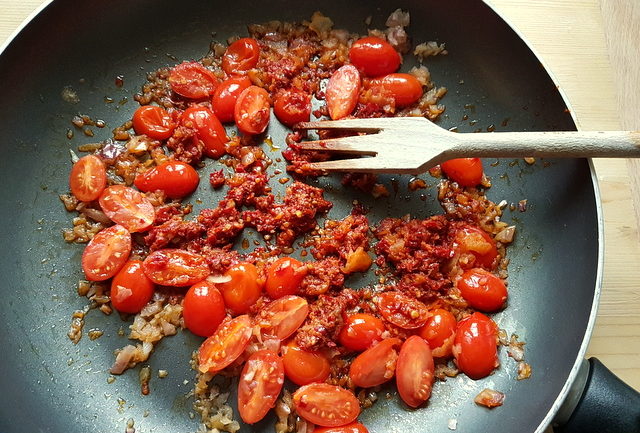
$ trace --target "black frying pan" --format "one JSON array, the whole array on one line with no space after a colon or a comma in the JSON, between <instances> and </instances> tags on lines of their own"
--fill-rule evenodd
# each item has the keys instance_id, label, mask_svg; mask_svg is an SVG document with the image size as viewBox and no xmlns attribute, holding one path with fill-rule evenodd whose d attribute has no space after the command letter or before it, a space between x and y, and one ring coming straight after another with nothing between
<instances>
[{"instance_id":1,"label":"black frying pan","mask_svg":"<svg viewBox=\"0 0 640 433\"><path fill-rule=\"evenodd\" d=\"M113 350L128 342L116 332L129 324L94 311L89 314L85 329L100 328L106 335L92 342L85 336L76 347L66 337L71 311L86 305L75 293L75 282L82 277L79 262L82 246L64 244L60 233L71 221L57 197L68 190L69 150L85 142L109 138L109 130L129 118L136 105L131 98L148 72L177 60L204 56L214 31L217 39L244 32L246 24L274 19L302 20L318 8L334 19L337 27L364 33L363 19L371 14L378 27L397 6L412 11L411 33L416 41L437 40L446 43L450 54L427 61L436 83L449 88L440 125L470 131L495 125L497 130L567 130L575 127L552 81L523 42L485 5L477 1L390 1L349 3L333 0L310 4L280 0L260 3L242 0L232 2L125 0L81 2L58 0L46 7L7 48L0 58L2 93L0 139L3 150L0 190L0 227L3 243L0 270L4 276L0 306L2 360L0 420L1 432L123 432L128 418L135 419L137 432L184 432L196 430L196 421L190 419L191 401L184 395L191 389L193 376L187 361L201 340L186 332L160 342L150 360L152 369L169 369L168 379L152 378L150 396L140 396L137 371L129 371L111 384L106 383ZM528 199L528 210L504 215L518 226L517 240L510 249L510 308L494 317L502 328L518 333L527 343L526 357L534 370L531 380L515 381L515 363L501 350L502 367L493 375L476 383L463 376L437 384L428 407L411 412L396 399L381 399L359 418L374 432L410 432L447 431L448 419L457 419L458 431L542 431L553 420L566 396L570 395L569 413L578 399L580 388L589 374L580 367L594 319L602 264L602 224L593 173L587 160L550 161L529 166L520 161L503 161L486 167L495 184L488 193L494 201ZM420 218L440 211L434 197L435 181L429 178L426 202L406 190L406 179L400 178L400 191L389 199L375 202L366 197L357 197L373 207L371 219L408 213ZM72 116L80 113L103 119L110 125L90 140L77 131L72 141L65 137ZM473 395L486 386L506 392L505 406L492 411L473 405ZM328 195L337 204L330 217L344 217L355 195L340 188L336 178L326 178L318 184L336 186ZM203 180L196 195L210 205L217 197ZM81 101L75 105L64 101L60 92L67 86L75 88ZM268 133L280 143L285 132L273 121ZM273 431L270 419L242 431ZM115 86L116 75L124 75L124 87ZM616 430L636 426L637 416ZM466 113L477 125L461 120ZM205 173L217 164L208 160ZM107 95L117 102L105 105ZM592 412L583 401L583 412Z\"/></svg>"}]
</instances>

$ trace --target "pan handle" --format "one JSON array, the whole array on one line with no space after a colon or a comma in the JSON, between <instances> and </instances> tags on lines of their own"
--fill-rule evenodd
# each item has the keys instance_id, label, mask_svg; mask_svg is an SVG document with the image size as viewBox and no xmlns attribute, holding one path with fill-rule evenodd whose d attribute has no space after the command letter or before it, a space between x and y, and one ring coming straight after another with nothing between
<instances>
[{"instance_id":1,"label":"pan handle","mask_svg":"<svg viewBox=\"0 0 640 433\"><path fill-rule=\"evenodd\" d=\"M588 360L588 374L583 392L573 412L564 425L556 427L554 431L560 433L586 433L593 432L604 433L608 432L615 433L640 433L640 394L607 369L597 358L593 357Z\"/></svg>"}]
</instances>

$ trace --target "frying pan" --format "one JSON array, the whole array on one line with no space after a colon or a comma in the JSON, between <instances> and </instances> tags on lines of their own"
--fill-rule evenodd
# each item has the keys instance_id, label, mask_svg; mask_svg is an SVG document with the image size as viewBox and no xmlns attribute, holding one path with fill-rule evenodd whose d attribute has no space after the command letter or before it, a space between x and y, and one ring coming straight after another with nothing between
<instances>
[{"instance_id":1,"label":"frying pan","mask_svg":"<svg viewBox=\"0 0 640 433\"><path fill-rule=\"evenodd\" d=\"M136 105L132 98L150 70L203 56L211 40L245 33L245 24L272 20L303 20L319 9L334 20L337 27L365 34L364 17L373 16L373 26L381 27L387 14L399 7L411 11L410 33L416 41L445 41L450 54L427 61L435 82L450 89L443 101L448 108L438 123L467 132L493 125L499 130L567 130L575 127L555 86L529 49L504 22L483 3L459 0L446 2L408 0L353 2L330 0L320 3L236 0L232 3L209 1L120 0L81 2L58 0L45 7L8 46L0 58L0 82L4 83L0 117L0 142L3 146L0 226L3 250L0 256L0 271L4 277L0 307L2 358L0 432L53 432L124 431L127 420L134 419L137 432L185 432L197 429L188 396L194 376L188 365L189 356L202 340L184 331L159 343L149 362L152 370L169 369L167 379L152 378L150 396L140 396L137 370L130 371L107 384L113 350L128 343L118 332L130 323L92 311L87 317L85 331L95 328L104 331L104 336L91 342L86 336L75 346L66 337L71 311L82 308L86 301L75 294L75 284L82 276L79 264L83 246L64 244L60 232L71 223L57 196L68 191L69 151L84 143L110 138L110 130L130 117ZM374 432L444 432L452 419L460 432L542 431L553 422L564 423L578 406L566 431L588 431L584 423L598 431L638 431L638 394L612 379L595 360L590 369L583 358L594 321L602 268L602 219L594 173L588 160L540 161L530 166L520 161L501 160L485 166L495 185L487 193L492 200L513 203L528 199L527 212L506 212L504 220L518 225L517 239L509 250L510 293L509 308L494 317L500 326L526 340L526 359L533 367L532 379L516 382L516 363L501 350L501 368L490 377L474 382L463 375L436 385L428 407L411 411L395 398L382 398L359 418ZM422 218L441 211L435 199L436 181L426 177L430 188L416 192L406 191L407 177L383 178L382 182L399 187L388 199L373 200L342 188L338 178L328 177L311 182L324 187L335 206L329 217L343 218L356 198L371 208L370 220L407 214ZM109 127L95 130L95 138L84 137L77 129L73 139L66 138L72 116L80 113L105 120ZM507 396L504 406L492 411L474 405L472 397L485 387L502 390ZM602 401L580 396L583 389L602 391L604 382L625 396L604 393L604 399L627 402L629 407L593 411ZM203 181L193 197L195 212L214 205L219 196ZM267 134L281 144L286 131L273 120ZM272 432L273 418L241 431ZM75 104L64 100L60 93L71 87L80 99ZM348 285L359 288L367 279L350 279ZM208 160L203 174L219 166L217 162ZM117 75L124 76L124 87L114 84Z\"/></svg>"}]
</instances>

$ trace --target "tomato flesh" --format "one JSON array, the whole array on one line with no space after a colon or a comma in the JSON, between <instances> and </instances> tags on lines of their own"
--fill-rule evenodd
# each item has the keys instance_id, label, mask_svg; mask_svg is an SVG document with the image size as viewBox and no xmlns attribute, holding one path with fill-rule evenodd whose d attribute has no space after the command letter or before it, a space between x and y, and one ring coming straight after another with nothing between
<instances>
[{"instance_id":1,"label":"tomato flesh","mask_svg":"<svg viewBox=\"0 0 640 433\"><path fill-rule=\"evenodd\" d=\"M385 330L384 323L376 317L365 313L356 313L347 317L338 337L339 342L347 349L355 351L363 351L369 348L374 344L382 340L382 334Z\"/></svg>"},{"instance_id":2,"label":"tomato flesh","mask_svg":"<svg viewBox=\"0 0 640 433\"><path fill-rule=\"evenodd\" d=\"M425 325L419 331L419 335L429 343L433 357L448 357L452 355L452 350L457 324L455 316L449 311L442 309L435 309L429 313L429 317Z\"/></svg>"},{"instance_id":3,"label":"tomato flesh","mask_svg":"<svg viewBox=\"0 0 640 433\"><path fill-rule=\"evenodd\" d=\"M261 350L252 354L247 360L240 376L238 387L238 411L243 421L248 424L253 424L263 419L270 409L274 406L283 386L284 380L284 372L283 363L276 353L270 350Z\"/></svg>"},{"instance_id":4,"label":"tomato flesh","mask_svg":"<svg viewBox=\"0 0 640 433\"><path fill-rule=\"evenodd\" d=\"M245 76L240 77L232 77L222 82L213 93L212 98L212 104L213 112L221 122L225 123L234 121L234 112L236 101L243 90L251 86L251 80Z\"/></svg>"},{"instance_id":5,"label":"tomato flesh","mask_svg":"<svg viewBox=\"0 0 640 433\"><path fill-rule=\"evenodd\" d=\"M313 383L300 387L293 395L293 400L296 411L300 416L308 421L320 426L329 427L341 426L352 422L357 418L360 413L360 405L357 399L353 393L341 387L322 383Z\"/></svg>"},{"instance_id":6,"label":"tomato flesh","mask_svg":"<svg viewBox=\"0 0 640 433\"><path fill-rule=\"evenodd\" d=\"M454 240L453 247L457 252L472 255L474 261L461 263L461 267L466 269L475 266L481 266L488 269L492 269L496 266L497 250L495 242L485 231L478 227L468 225L460 229L456 234Z\"/></svg>"},{"instance_id":7,"label":"tomato flesh","mask_svg":"<svg viewBox=\"0 0 640 433\"><path fill-rule=\"evenodd\" d=\"M499 364L497 354L497 325L489 318L480 312L476 312L458 322L453 348L453 352L458 368L468 376L473 379L479 379L488 376Z\"/></svg>"},{"instance_id":8,"label":"tomato flesh","mask_svg":"<svg viewBox=\"0 0 640 433\"><path fill-rule=\"evenodd\" d=\"M82 267L87 279L91 281L104 281L114 276L124 265L127 261L131 251L131 236L128 230L123 226L116 224L116 225L103 229L94 236L85 248L82 257Z\"/></svg>"},{"instance_id":9,"label":"tomato flesh","mask_svg":"<svg viewBox=\"0 0 640 433\"><path fill-rule=\"evenodd\" d=\"M311 106L311 96L300 90L293 89L276 94L274 105L274 113L280 122L287 126L291 127L300 122L307 122L310 120Z\"/></svg>"},{"instance_id":10,"label":"tomato flesh","mask_svg":"<svg viewBox=\"0 0 640 433\"><path fill-rule=\"evenodd\" d=\"M507 298L507 289L502 279L481 268L473 268L464 272L456 283L457 288L460 290L462 296L468 303L471 307L484 312L493 312L503 308Z\"/></svg>"},{"instance_id":11,"label":"tomato flesh","mask_svg":"<svg viewBox=\"0 0 640 433\"><path fill-rule=\"evenodd\" d=\"M408 338L402 345L398 358L396 372L396 382L399 394L403 401L409 406L415 408L427 401L430 397L434 380L434 363L429 344L419 336L414 335Z\"/></svg>"},{"instance_id":12,"label":"tomato flesh","mask_svg":"<svg viewBox=\"0 0 640 433\"><path fill-rule=\"evenodd\" d=\"M168 80L174 92L184 97L191 99L202 99L208 97L215 89L219 80L211 71L201 64L197 62L184 62L171 69Z\"/></svg>"},{"instance_id":13,"label":"tomato flesh","mask_svg":"<svg viewBox=\"0 0 640 433\"><path fill-rule=\"evenodd\" d=\"M301 262L293 258L287 257L282 257L268 264L266 270L267 276L265 284L265 290L271 298L276 299L288 295L293 295L297 293L301 283L307 273L307 267Z\"/></svg>"},{"instance_id":14,"label":"tomato flesh","mask_svg":"<svg viewBox=\"0 0 640 433\"><path fill-rule=\"evenodd\" d=\"M368 36L360 39L353 43L349 51L349 58L351 62L361 72L365 75L371 77L376 77L394 72L399 68L401 61L400 55L393 47L393 46L383 39L373 36Z\"/></svg>"},{"instance_id":15,"label":"tomato flesh","mask_svg":"<svg viewBox=\"0 0 640 433\"><path fill-rule=\"evenodd\" d=\"M157 106L146 105L140 107L135 111L132 119L134 129L137 134L144 134L151 138L158 140L165 140L171 136L176 126L170 114L164 108Z\"/></svg>"},{"instance_id":16,"label":"tomato flesh","mask_svg":"<svg viewBox=\"0 0 640 433\"><path fill-rule=\"evenodd\" d=\"M256 86L251 86L243 90L238 97L234 110L234 116L237 127L243 133L249 135L255 135L263 133L266 129L269 123L270 117L270 98L268 92L263 88Z\"/></svg>"},{"instance_id":17,"label":"tomato flesh","mask_svg":"<svg viewBox=\"0 0 640 433\"><path fill-rule=\"evenodd\" d=\"M230 45L223 56L222 63L222 68L228 75L239 74L246 74L248 70L254 68L258 62L260 54L260 48L258 43L255 39L249 38L241 38Z\"/></svg>"},{"instance_id":18,"label":"tomato flesh","mask_svg":"<svg viewBox=\"0 0 640 433\"><path fill-rule=\"evenodd\" d=\"M195 284L189 288L184 298L183 305L183 316L186 327L194 334L200 336L207 337L213 334L224 319L226 314L224 301L221 294L214 284L205 280Z\"/></svg>"},{"instance_id":19,"label":"tomato flesh","mask_svg":"<svg viewBox=\"0 0 640 433\"><path fill-rule=\"evenodd\" d=\"M182 115L181 122L183 126L195 129L196 133L196 139L202 142L207 156L213 158L218 158L226 153L225 145L228 140L225 128L215 115L209 108L201 106L193 106L185 110Z\"/></svg>"},{"instance_id":20,"label":"tomato flesh","mask_svg":"<svg viewBox=\"0 0 640 433\"><path fill-rule=\"evenodd\" d=\"M306 351L299 347L292 341L283 347L283 356L284 370L287 378L296 384L301 386L316 382L324 382L328 377L330 373L330 363L326 356L319 352Z\"/></svg>"},{"instance_id":21,"label":"tomato flesh","mask_svg":"<svg viewBox=\"0 0 640 433\"><path fill-rule=\"evenodd\" d=\"M396 108L403 108L413 104L421 98L423 94L423 89L421 84L415 76L407 73L391 73L378 80L379 85L384 92L388 93L393 97Z\"/></svg>"},{"instance_id":22,"label":"tomato flesh","mask_svg":"<svg viewBox=\"0 0 640 433\"><path fill-rule=\"evenodd\" d=\"M149 228L153 223L155 219L155 210L152 204L142 193L132 188L122 185L114 185L106 188L100 196L99 203L105 215L115 222L123 226L131 232L140 232Z\"/></svg>"},{"instance_id":23,"label":"tomato flesh","mask_svg":"<svg viewBox=\"0 0 640 433\"><path fill-rule=\"evenodd\" d=\"M459 184L460 186L469 187L473 187L479 185L482 181L484 172L483 170L482 161L478 158L457 158L445 162L441 164L441 168L448 177Z\"/></svg>"},{"instance_id":24,"label":"tomato flesh","mask_svg":"<svg viewBox=\"0 0 640 433\"><path fill-rule=\"evenodd\" d=\"M250 340L252 333L251 319L246 315L242 315L222 323L215 332L203 342L199 349L198 358L198 365L199 371L203 373L210 372L215 372L223 369L235 361L244 351Z\"/></svg>"},{"instance_id":25,"label":"tomato flesh","mask_svg":"<svg viewBox=\"0 0 640 433\"><path fill-rule=\"evenodd\" d=\"M102 160L98 157L94 155L86 155L78 160L73 166L70 173L69 182L71 191L78 200L85 202L89 202L98 199L104 190L107 182L106 175L106 169Z\"/></svg>"},{"instance_id":26,"label":"tomato flesh","mask_svg":"<svg viewBox=\"0 0 640 433\"><path fill-rule=\"evenodd\" d=\"M426 306L415 299L396 291L388 291L375 296L374 301L384 319L397 326L404 329L416 329L422 327L426 322L428 318L428 310Z\"/></svg>"},{"instance_id":27,"label":"tomato flesh","mask_svg":"<svg viewBox=\"0 0 640 433\"><path fill-rule=\"evenodd\" d=\"M304 298L292 295L288 295L280 298L272 302L262 309L257 318L261 331L264 335L274 337L280 340L284 340L293 334L304 322L308 314L309 308L308 302Z\"/></svg>"},{"instance_id":28,"label":"tomato flesh","mask_svg":"<svg viewBox=\"0 0 640 433\"><path fill-rule=\"evenodd\" d=\"M352 65L344 65L337 70L330 78L327 84L325 98L327 106L331 119L336 120L343 118L351 114L357 105L361 82L360 75L357 69Z\"/></svg>"},{"instance_id":29,"label":"tomato flesh","mask_svg":"<svg viewBox=\"0 0 640 433\"><path fill-rule=\"evenodd\" d=\"M230 280L223 283L219 283L218 286L223 296L226 306L235 314L244 314L248 312L250 308L259 298L262 292L262 282L259 278L256 266L250 263L240 263L231 267L224 275Z\"/></svg>"},{"instance_id":30,"label":"tomato flesh","mask_svg":"<svg viewBox=\"0 0 640 433\"><path fill-rule=\"evenodd\" d=\"M397 338L387 338L358 355L352 363L350 368L349 375L352 381L355 386L367 388L376 386L386 382L394 376L398 354L395 348L401 344L401 340Z\"/></svg>"},{"instance_id":31,"label":"tomato flesh","mask_svg":"<svg viewBox=\"0 0 640 433\"><path fill-rule=\"evenodd\" d=\"M162 191L170 198L182 198L192 193L197 187L199 183L199 176L196 170L190 165L180 161L167 161L136 176L134 183L137 188L144 192L156 191L158 190Z\"/></svg>"},{"instance_id":32,"label":"tomato flesh","mask_svg":"<svg viewBox=\"0 0 640 433\"><path fill-rule=\"evenodd\" d=\"M114 277L111 284L110 296L112 305L116 310L125 313L134 314L140 312L145 305L150 301L154 293L155 285L144 273L141 260L130 260L124 264L120 270Z\"/></svg>"},{"instance_id":33,"label":"tomato flesh","mask_svg":"<svg viewBox=\"0 0 640 433\"><path fill-rule=\"evenodd\" d=\"M312 433L369 433L368 429L361 423L356 422L347 425L336 427L329 427L315 428Z\"/></svg>"},{"instance_id":34,"label":"tomato flesh","mask_svg":"<svg viewBox=\"0 0 640 433\"><path fill-rule=\"evenodd\" d=\"M147 256L143 263L143 269L148 278L157 284L161 285L181 287L186 286L190 286L203 280L209 275L210 271L209 267L205 258L197 254L181 249L162 249L153 252Z\"/></svg>"}]
</instances>

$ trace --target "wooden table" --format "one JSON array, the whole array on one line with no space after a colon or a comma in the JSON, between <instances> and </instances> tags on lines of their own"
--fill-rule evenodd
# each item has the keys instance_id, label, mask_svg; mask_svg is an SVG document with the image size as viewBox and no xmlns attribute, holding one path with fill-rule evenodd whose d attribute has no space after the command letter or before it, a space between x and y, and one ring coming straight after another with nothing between
<instances>
[{"instance_id":1,"label":"wooden table","mask_svg":"<svg viewBox=\"0 0 640 433\"><path fill-rule=\"evenodd\" d=\"M552 73L569 101L580 128L594 130L640 129L640 74L640 4L635 0L487 0L531 45L545 65ZM599 357L609 368L634 387L640 390L640 243L638 239L638 222L635 216L640 208L639 181L640 171L636 161L614 160L595 160L605 218L605 261L603 290L596 325L587 355ZM26 16L41 4L43 0L0 0L0 42L9 37Z\"/></svg>"}]
</instances>

